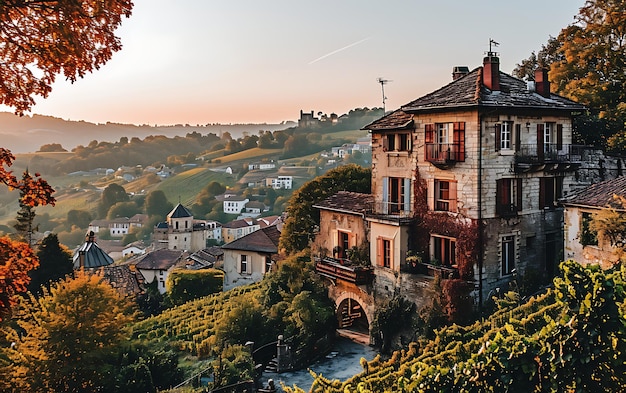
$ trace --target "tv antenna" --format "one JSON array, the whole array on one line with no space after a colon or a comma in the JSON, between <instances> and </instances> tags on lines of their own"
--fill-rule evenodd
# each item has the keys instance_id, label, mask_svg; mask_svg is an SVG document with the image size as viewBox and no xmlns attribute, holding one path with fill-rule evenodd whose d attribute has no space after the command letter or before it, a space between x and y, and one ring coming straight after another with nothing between
<instances>
[{"instance_id":1,"label":"tv antenna","mask_svg":"<svg viewBox=\"0 0 626 393\"><path fill-rule=\"evenodd\" d=\"M377 77L377 82L381 84L382 97L383 111L383 116L386 112L385 105L387 97L385 95L384 89L384 85L392 81L390 80L384 79L383 77L379 77L378 79Z\"/></svg>"},{"instance_id":2,"label":"tv antenna","mask_svg":"<svg viewBox=\"0 0 626 393\"><path fill-rule=\"evenodd\" d=\"M489 42L489 50L488 55L491 56L495 56L496 54L496 53L492 51L492 44L494 48L500 45L499 43L492 39L490 39Z\"/></svg>"}]
</instances>

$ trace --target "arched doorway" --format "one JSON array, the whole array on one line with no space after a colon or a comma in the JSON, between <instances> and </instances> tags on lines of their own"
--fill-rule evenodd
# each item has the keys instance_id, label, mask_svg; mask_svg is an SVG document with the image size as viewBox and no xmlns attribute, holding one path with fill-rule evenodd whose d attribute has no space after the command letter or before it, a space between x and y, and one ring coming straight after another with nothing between
<instances>
[{"instance_id":1,"label":"arched doorway","mask_svg":"<svg viewBox=\"0 0 626 393\"><path fill-rule=\"evenodd\" d=\"M337 307L337 311L338 327L341 329L345 329L365 334L369 334L369 321L365 310L358 300L348 297L340 301Z\"/></svg>"}]
</instances>

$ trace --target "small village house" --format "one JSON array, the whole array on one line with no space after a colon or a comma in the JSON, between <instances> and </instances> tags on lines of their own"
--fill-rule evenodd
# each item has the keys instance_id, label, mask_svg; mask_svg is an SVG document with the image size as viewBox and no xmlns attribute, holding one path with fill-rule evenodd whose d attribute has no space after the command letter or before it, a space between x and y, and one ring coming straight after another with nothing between
<instances>
[{"instance_id":1,"label":"small village house","mask_svg":"<svg viewBox=\"0 0 626 393\"><path fill-rule=\"evenodd\" d=\"M228 290L238 286L260 281L264 275L270 272L275 261L276 256L278 253L278 245L280 234L276 226L271 226L256 231L224 245L222 247L224 253L223 258L223 269L225 273L224 284L224 290Z\"/></svg>"}]
</instances>

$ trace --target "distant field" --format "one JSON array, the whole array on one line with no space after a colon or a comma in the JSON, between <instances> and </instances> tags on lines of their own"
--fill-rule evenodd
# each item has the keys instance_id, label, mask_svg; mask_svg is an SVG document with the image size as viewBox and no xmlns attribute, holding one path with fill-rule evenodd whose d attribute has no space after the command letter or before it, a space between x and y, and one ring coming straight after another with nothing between
<instances>
[{"instance_id":1,"label":"distant field","mask_svg":"<svg viewBox=\"0 0 626 393\"><path fill-rule=\"evenodd\" d=\"M170 202L176 204L180 201L183 205L190 206L195 200L196 195L211 181L217 181L227 186L231 186L235 184L235 180L232 175L229 175L223 172L215 172L205 168L194 168L169 178L160 183L156 188L163 191Z\"/></svg>"},{"instance_id":2,"label":"distant field","mask_svg":"<svg viewBox=\"0 0 626 393\"><path fill-rule=\"evenodd\" d=\"M328 134L324 134L324 136L330 136L334 139L348 139L356 141L358 138L365 137L368 135L368 131L362 130L344 130L346 131L342 131L334 133Z\"/></svg>"},{"instance_id":3,"label":"distant field","mask_svg":"<svg viewBox=\"0 0 626 393\"><path fill-rule=\"evenodd\" d=\"M71 210L84 210L92 212L96 210L100 197L100 193L94 190L86 190L88 191L63 192L56 196L57 198L57 203L53 206L44 206L35 208L38 215L48 213L52 219L59 218L63 219L67 217L67 213Z\"/></svg>"},{"instance_id":4,"label":"distant field","mask_svg":"<svg viewBox=\"0 0 626 393\"><path fill-rule=\"evenodd\" d=\"M221 164L230 163L237 161L246 160L256 159L256 160L269 157L278 157L282 153L282 149L271 149L253 148L218 158Z\"/></svg>"}]
</instances>

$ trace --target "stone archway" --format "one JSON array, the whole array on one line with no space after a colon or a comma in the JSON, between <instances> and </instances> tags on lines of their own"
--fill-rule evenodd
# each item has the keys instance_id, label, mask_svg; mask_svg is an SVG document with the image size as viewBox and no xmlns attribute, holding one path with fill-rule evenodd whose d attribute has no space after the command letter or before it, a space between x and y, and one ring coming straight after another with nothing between
<instances>
[{"instance_id":1,"label":"stone archway","mask_svg":"<svg viewBox=\"0 0 626 393\"><path fill-rule=\"evenodd\" d=\"M350 330L369 335L371 323L373 319L372 311L370 306L371 302L364 298L353 292L345 291L340 294L335 300L336 314L339 328Z\"/></svg>"}]
</instances>

